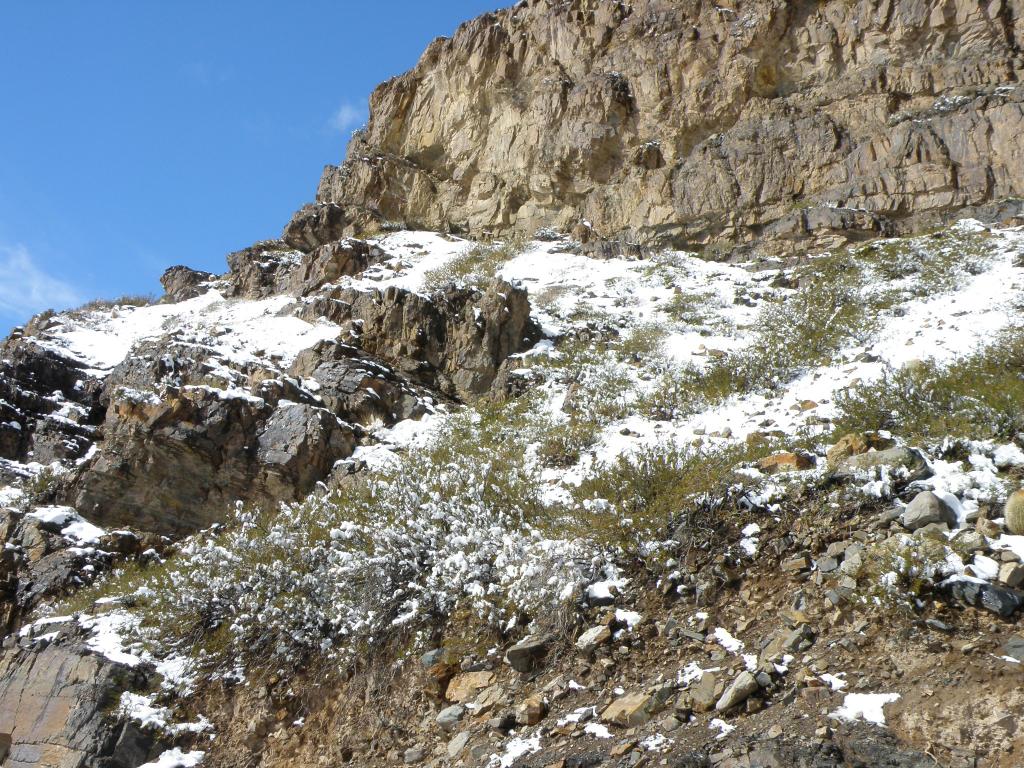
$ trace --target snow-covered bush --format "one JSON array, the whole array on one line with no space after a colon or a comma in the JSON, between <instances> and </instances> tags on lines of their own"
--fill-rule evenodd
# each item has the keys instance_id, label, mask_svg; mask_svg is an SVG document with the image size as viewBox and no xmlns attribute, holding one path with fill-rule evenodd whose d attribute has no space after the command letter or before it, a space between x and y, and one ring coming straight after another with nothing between
<instances>
[{"instance_id":1,"label":"snow-covered bush","mask_svg":"<svg viewBox=\"0 0 1024 768\"><path fill-rule=\"evenodd\" d=\"M521 463L507 462L499 454L487 461L478 450L459 451L463 440L448 429L432 449L410 458L392 470L350 483L337 492L265 513L240 506L230 524L192 538L178 556L148 578L141 607L165 646L198 643L219 660L270 658L292 665L311 652L341 664L388 640L408 635L458 611L470 610L480 620L498 628L521 614L536 615L569 598L593 567L591 550L579 541L547 538L542 531L546 520Z\"/></svg>"}]
</instances>

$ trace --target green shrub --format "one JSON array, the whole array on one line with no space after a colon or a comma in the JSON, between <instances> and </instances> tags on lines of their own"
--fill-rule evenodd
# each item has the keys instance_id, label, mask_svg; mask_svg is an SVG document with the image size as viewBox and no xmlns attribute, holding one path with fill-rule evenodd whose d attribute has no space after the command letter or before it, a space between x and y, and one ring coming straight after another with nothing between
<instances>
[{"instance_id":1,"label":"green shrub","mask_svg":"<svg viewBox=\"0 0 1024 768\"><path fill-rule=\"evenodd\" d=\"M1024 430L1024 329L1013 329L1003 333L996 342L976 354L942 366L931 359L885 372L880 379L837 394L837 408L836 433L887 429L916 442L942 440L948 436L975 439L1011 439Z\"/></svg>"},{"instance_id":2,"label":"green shrub","mask_svg":"<svg viewBox=\"0 0 1024 768\"><path fill-rule=\"evenodd\" d=\"M452 283L467 282L480 282L497 277L502 266L523 252L527 244L522 238L514 238L494 244L477 244L444 265L426 273L424 277L424 287L431 291Z\"/></svg>"}]
</instances>

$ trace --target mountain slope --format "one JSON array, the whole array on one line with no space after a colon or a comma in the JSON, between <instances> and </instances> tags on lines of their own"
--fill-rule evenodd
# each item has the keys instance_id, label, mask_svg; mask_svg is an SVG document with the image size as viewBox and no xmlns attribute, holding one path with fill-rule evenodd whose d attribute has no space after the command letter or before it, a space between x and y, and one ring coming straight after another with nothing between
<instances>
[{"instance_id":1,"label":"mountain slope","mask_svg":"<svg viewBox=\"0 0 1024 768\"><path fill-rule=\"evenodd\" d=\"M601 766L1013 766L1019 763L1024 589L1024 326L1024 231L1019 222L1018 2L726 2L531 0L470 22L374 95L371 123L280 236L228 255L223 276L172 266L156 303L127 298L34 317L0 346L0 765L124 768L210 766Z\"/></svg>"}]
</instances>

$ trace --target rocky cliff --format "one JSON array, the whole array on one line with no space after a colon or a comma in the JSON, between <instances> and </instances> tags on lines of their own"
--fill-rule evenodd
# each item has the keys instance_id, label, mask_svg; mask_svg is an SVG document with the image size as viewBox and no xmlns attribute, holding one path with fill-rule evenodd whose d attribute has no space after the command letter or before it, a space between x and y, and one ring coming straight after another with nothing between
<instances>
[{"instance_id":1,"label":"rocky cliff","mask_svg":"<svg viewBox=\"0 0 1024 768\"><path fill-rule=\"evenodd\" d=\"M831 0L710 2L703 0L527 0L464 24L451 39L435 40L413 70L380 86L372 95L369 125L355 135L342 166L326 168L317 192L317 211L338 232L360 233L394 225L476 234L577 229L579 235L724 252L730 246L750 244L767 253L925 228L969 207L982 208L1021 194L1022 99L1019 88L1024 7L1018 0Z\"/></svg>"}]
</instances>

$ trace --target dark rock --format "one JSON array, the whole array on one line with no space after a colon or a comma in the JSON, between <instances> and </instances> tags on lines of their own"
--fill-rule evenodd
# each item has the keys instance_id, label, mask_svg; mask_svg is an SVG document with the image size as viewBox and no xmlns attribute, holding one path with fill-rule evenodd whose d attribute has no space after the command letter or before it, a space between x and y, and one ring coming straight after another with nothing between
<instances>
[{"instance_id":1,"label":"dark rock","mask_svg":"<svg viewBox=\"0 0 1024 768\"><path fill-rule=\"evenodd\" d=\"M303 316L311 321L320 316L349 327L350 343L372 357L384 361L405 379L459 399L471 399L488 392L497 378L500 368L510 355L525 350L539 338L539 330L530 318L530 305L526 289L500 281L494 281L482 288L449 286L429 296L392 287L382 291L365 292L353 289L340 289L331 294L303 305Z\"/></svg>"},{"instance_id":2,"label":"dark rock","mask_svg":"<svg viewBox=\"0 0 1024 768\"><path fill-rule=\"evenodd\" d=\"M994 613L1003 618L1008 618L1018 611L1024 603L1024 593L1006 588L984 583L978 583L963 581L956 581L950 585L949 592L956 599L968 605L984 609Z\"/></svg>"},{"instance_id":3,"label":"dark rock","mask_svg":"<svg viewBox=\"0 0 1024 768\"><path fill-rule=\"evenodd\" d=\"M164 300L172 303L184 301L203 294L206 290L209 282L217 277L211 273L192 269L186 266L178 265L167 269L160 278L160 282L165 292Z\"/></svg>"},{"instance_id":4,"label":"dark rock","mask_svg":"<svg viewBox=\"0 0 1024 768\"><path fill-rule=\"evenodd\" d=\"M291 248L308 253L323 245L340 239L344 234L348 221L344 209L334 203L306 205L294 214L292 218L286 226L281 239Z\"/></svg>"},{"instance_id":5,"label":"dark rock","mask_svg":"<svg viewBox=\"0 0 1024 768\"><path fill-rule=\"evenodd\" d=\"M551 641L550 637L536 637L530 636L509 648L506 654L506 658L509 663L517 672L526 673L533 671L539 661L546 653Z\"/></svg>"}]
</instances>

